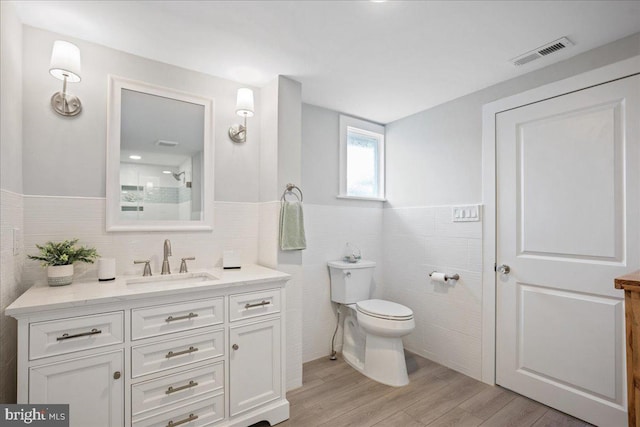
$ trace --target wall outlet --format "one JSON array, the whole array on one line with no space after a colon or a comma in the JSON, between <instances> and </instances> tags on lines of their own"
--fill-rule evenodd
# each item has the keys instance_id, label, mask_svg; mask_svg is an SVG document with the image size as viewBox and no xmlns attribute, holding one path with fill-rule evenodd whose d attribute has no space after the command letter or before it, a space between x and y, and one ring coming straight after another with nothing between
<instances>
[{"instance_id":1,"label":"wall outlet","mask_svg":"<svg viewBox=\"0 0 640 427\"><path fill-rule=\"evenodd\" d=\"M480 221L480 205L466 205L462 206L452 206L452 222L476 222Z\"/></svg>"},{"instance_id":2,"label":"wall outlet","mask_svg":"<svg viewBox=\"0 0 640 427\"><path fill-rule=\"evenodd\" d=\"M21 235L21 230L17 228L13 228L12 233L12 243L13 255L16 256L20 255L21 241L22 233Z\"/></svg>"}]
</instances>

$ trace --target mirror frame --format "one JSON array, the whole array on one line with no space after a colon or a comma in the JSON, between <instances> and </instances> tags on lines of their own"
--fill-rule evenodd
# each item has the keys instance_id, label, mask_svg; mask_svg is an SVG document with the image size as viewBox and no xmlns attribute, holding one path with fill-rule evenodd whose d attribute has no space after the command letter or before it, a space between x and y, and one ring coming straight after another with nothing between
<instances>
[{"instance_id":1,"label":"mirror frame","mask_svg":"<svg viewBox=\"0 0 640 427\"><path fill-rule=\"evenodd\" d=\"M106 232L121 231L213 231L214 199L214 153L215 149L214 128L214 99L206 97L116 76L108 75L108 82L106 170ZM204 107L204 133L202 202L203 210L202 220L168 220L161 221L146 220L132 221L120 219L120 170L121 96L123 88L130 90L201 105Z\"/></svg>"}]
</instances>

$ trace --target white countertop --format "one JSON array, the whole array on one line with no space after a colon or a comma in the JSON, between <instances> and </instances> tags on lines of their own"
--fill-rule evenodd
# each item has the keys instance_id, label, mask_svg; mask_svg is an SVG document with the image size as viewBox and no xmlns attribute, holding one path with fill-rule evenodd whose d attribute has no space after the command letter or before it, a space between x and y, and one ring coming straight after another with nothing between
<instances>
[{"instance_id":1,"label":"white countertop","mask_svg":"<svg viewBox=\"0 0 640 427\"><path fill-rule=\"evenodd\" d=\"M195 270L191 274L206 272L216 277L211 280L204 280L188 284L163 282L164 276L153 276L149 278L150 282L131 284L127 284L128 280L141 278L138 276L127 276L119 277L112 281L100 282L96 279L89 281L79 281L66 286L52 287L44 283L37 283L24 293L5 310L5 314L14 317L21 315L40 311L94 305L154 296L177 295L192 292L234 286L241 284L248 284L279 280L288 280L291 275L265 267L257 265L243 265L241 269L224 270L220 268L216 268L201 270ZM170 278L180 278L180 273L171 274Z\"/></svg>"}]
</instances>

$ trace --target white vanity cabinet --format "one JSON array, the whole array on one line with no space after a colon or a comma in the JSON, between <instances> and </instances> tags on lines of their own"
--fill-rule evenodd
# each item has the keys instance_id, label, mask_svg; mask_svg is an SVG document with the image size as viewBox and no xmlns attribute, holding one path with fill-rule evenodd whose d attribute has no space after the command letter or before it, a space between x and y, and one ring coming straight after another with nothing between
<instances>
[{"instance_id":1,"label":"white vanity cabinet","mask_svg":"<svg viewBox=\"0 0 640 427\"><path fill-rule=\"evenodd\" d=\"M281 339L280 294L277 290L269 290L261 292L234 295L230 297L230 317L231 325L229 330L230 354L230 383L235 385L230 389L230 414L234 416L250 410L268 402L278 399L282 396L281 365L281 354L282 348Z\"/></svg>"},{"instance_id":2,"label":"white vanity cabinet","mask_svg":"<svg viewBox=\"0 0 640 427\"><path fill-rule=\"evenodd\" d=\"M18 319L18 403L68 403L70 407L70 425L74 427L115 426L136 427L181 425L190 426L247 426L264 420L274 425L289 418L289 405L286 399L285 363L284 288L288 275L254 265L241 273L216 272L217 280L189 288L163 286L162 281L147 283L149 292L129 289L124 280L105 285L97 282L73 284L66 288L35 287L29 290L8 309L8 314ZM97 289L104 290L103 296L95 297Z\"/></svg>"},{"instance_id":3,"label":"white vanity cabinet","mask_svg":"<svg viewBox=\"0 0 640 427\"><path fill-rule=\"evenodd\" d=\"M124 368L124 357L122 349L114 351L47 364L34 366L29 369L29 402L46 404L65 403L70 403L70 416L74 425L83 426L117 426L122 424L124 420L124 380L121 375Z\"/></svg>"},{"instance_id":4,"label":"white vanity cabinet","mask_svg":"<svg viewBox=\"0 0 640 427\"><path fill-rule=\"evenodd\" d=\"M28 365L27 375L19 375L18 381L19 386L28 381L28 402L47 404L70 403L70 417L77 421L78 425L90 426L118 426L124 421L124 394L125 386L122 374L124 370L124 311L117 311L92 315L43 320L28 323L28 337L22 337L24 342L28 339ZM24 367L25 357L20 353L19 358L20 365ZM94 402L94 405L86 405L82 402Z\"/></svg>"}]
</instances>

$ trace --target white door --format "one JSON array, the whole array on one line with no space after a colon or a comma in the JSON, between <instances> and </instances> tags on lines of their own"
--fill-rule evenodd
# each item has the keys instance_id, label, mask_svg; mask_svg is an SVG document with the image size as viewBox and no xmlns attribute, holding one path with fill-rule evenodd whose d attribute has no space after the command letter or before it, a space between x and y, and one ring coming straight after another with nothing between
<instances>
[{"instance_id":1,"label":"white door","mask_svg":"<svg viewBox=\"0 0 640 427\"><path fill-rule=\"evenodd\" d=\"M634 76L498 113L496 119L497 205L497 264L508 266L511 273L497 272L496 383L594 424L609 427L627 425L623 292L613 288L614 277L640 268L640 199L639 170L640 76Z\"/></svg>"},{"instance_id":2,"label":"white door","mask_svg":"<svg viewBox=\"0 0 640 427\"><path fill-rule=\"evenodd\" d=\"M280 318L230 328L230 412L233 416L281 397L281 373Z\"/></svg>"},{"instance_id":3,"label":"white door","mask_svg":"<svg viewBox=\"0 0 640 427\"><path fill-rule=\"evenodd\" d=\"M70 427L104 426L109 427L122 426L124 422L124 378L123 373L124 359L122 350L56 363L31 368L29 372L29 402L36 404L69 404L70 420Z\"/></svg>"}]
</instances>

